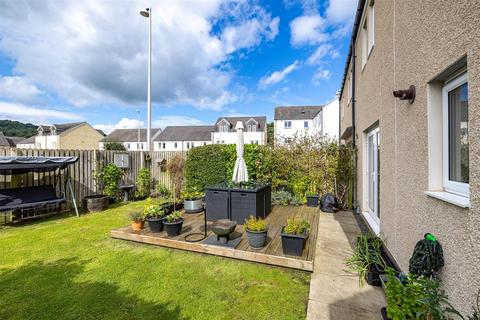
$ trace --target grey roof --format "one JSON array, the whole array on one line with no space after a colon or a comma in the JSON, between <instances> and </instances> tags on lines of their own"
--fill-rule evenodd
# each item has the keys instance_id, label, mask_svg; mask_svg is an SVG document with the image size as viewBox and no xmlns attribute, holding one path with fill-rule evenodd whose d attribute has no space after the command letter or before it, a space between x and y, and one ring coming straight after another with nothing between
<instances>
[{"instance_id":1,"label":"grey roof","mask_svg":"<svg viewBox=\"0 0 480 320\"><path fill-rule=\"evenodd\" d=\"M275 113L274 120L294 120L313 119L321 111L324 106L320 105L321 106L280 106L275 108Z\"/></svg>"},{"instance_id":2,"label":"grey roof","mask_svg":"<svg viewBox=\"0 0 480 320\"><path fill-rule=\"evenodd\" d=\"M116 129L102 139L103 142L109 141L128 142L136 142L138 139L138 129ZM140 142L147 142L147 129L141 127L140 132ZM161 132L161 128L152 128L152 140Z\"/></svg>"},{"instance_id":3,"label":"grey roof","mask_svg":"<svg viewBox=\"0 0 480 320\"><path fill-rule=\"evenodd\" d=\"M214 130L214 126L167 126L153 141L211 141L211 134Z\"/></svg>"},{"instance_id":4,"label":"grey roof","mask_svg":"<svg viewBox=\"0 0 480 320\"><path fill-rule=\"evenodd\" d=\"M26 139L20 140L22 141L17 142L17 144L34 144L35 142L35 136L32 136Z\"/></svg>"},{"instance_id":5,"label":"grey roof","mask_svg":"<svg viewBox=\"0 0 480 320\"><path fill-rule=\"evenodd\" d=\"M230 125L229 124L229 129L230 133L235 131L235 127L237 122L240 121L242 122L245 128L246 128L246 124L250 119L254 119L257 123L258 124L257 129L257 131L265 131L266 125L266 117L264 116L254 116L250 117L219 117L215 123L215 128L218 128L219 123L223 121L221 120L226 120Z\"/></svg>"},{"instance_id":6,"label":"grey roof","mask_svg":"<svg viewBox=\"0 0 480 320\"><path fill-rule=\"evenodd\" d=\"M5 136L1 131L0 133L0 147L16 147L19 141L26 139L22 137L13 137Z\"/></svg>"},{"instance_id":7,"label":"grey roof","mask_svg":"<svg viewBox=\"0 0 480 320\"><path fill-rule=\"evenodd\" d=\"M68 130L81 125L85 124L87 122L73 122L73 123L53 124L54 127L55 125L57 135ZM45 134L49 134L51 126L47 125L40 125L39 128L41 127L43 129L43 133Z\"/></svg>"}]
</instances>

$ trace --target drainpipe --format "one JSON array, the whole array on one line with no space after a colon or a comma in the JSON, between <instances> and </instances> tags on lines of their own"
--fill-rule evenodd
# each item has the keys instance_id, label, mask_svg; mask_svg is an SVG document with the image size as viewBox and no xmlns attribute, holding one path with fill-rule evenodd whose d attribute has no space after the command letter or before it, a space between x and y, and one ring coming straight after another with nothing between
<instances>
[{"instance_id":1,"label":"drainpipe","mask_svg":"<svg viewBox=\"0 0 480 320\"><path fill-rule=\"evenodd\" d=\"M352 80L352 99L351 103L352 109L352 144L354 151L356 146L356 127L355 106L356 97L355 92L355 87L356 80L355 82L356 66L356 56L355 51L356 49L355 42L352 45L352 76L351 74ZM353 197L353 205L355 214L358 210L357 185L358 178L357 180L357 152L354 152L353 167L354 176L353 177L353 191L352 189Z\"/></svg>"}]
</instances>

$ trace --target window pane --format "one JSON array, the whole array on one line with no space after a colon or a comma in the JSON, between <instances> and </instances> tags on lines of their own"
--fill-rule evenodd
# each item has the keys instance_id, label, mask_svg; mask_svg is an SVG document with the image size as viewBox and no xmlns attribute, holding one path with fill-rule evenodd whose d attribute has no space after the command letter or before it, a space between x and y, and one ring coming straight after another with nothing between
<instances>
[{"instance_id":1,"label":"window pane","mask_svg":"<svg viewBox=\"0 0 480 320\"><path fill-rule=\"evenodd\" d=\"M448 110L449 126L448 130L449 138L449 180L465 183L469 183L469 153L468 130L468 87L466 83L449 92L448 97Z\"/></svg>"}]
</instances>

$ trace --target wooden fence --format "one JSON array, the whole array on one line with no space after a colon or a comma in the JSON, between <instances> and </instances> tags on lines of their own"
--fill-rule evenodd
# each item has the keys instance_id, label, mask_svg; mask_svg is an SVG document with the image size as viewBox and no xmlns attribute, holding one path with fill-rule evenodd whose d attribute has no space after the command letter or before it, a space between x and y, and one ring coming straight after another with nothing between
<instances>
[{"instance_id":1,"label":"wooden fence","mask_svg":"<svg viewBox=\"0 0 480 320\"><path fill-rule=\"evenodd\" d=\"M172 188L168 173L165 169L166 163L176 155L186 157L187 152L171 152L163 151L151 152L149 158L147 152L139 151L132 151L128 152L122 151L78 150L54 150L34 149L0 148L0 156L50 156L54 157L67 156L77 156L80 160L68 168L77 204L81 207L81 200L84 196L96 194L100 192L98 182L96 176L103 166L114 161L115 153L121 153L128 154L129 164L129 168L125 170L125 177L122 183L129 184L135 184L139 170L145 167L149 167L151 172L151 178L155 185L159 183L163 184L169 188ZM21 187L45 185L56 185L57 189L64 190L65 175L59 174L59 172L41 173L34 172L20 175L18 176L0 175L0 189L15 187ZM67 200L71 200L70 194L67 194Z\"/></svg>"}]
</instances>

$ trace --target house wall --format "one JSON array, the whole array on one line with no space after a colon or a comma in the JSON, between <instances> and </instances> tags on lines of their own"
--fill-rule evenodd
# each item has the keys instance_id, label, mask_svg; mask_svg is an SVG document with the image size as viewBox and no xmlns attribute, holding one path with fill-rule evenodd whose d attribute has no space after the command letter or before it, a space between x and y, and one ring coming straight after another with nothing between
<instances>
[{"instance_id":1,"label":"house wall","mask_svg":"<svg viewBox=\"0 0 480 320\"><path fill-rule=\"evenodd\" d=\"M313 119L291 120L274 120L274 128L275 140L276 142L281 141L288 138L292 138L295 136L311 135L322 134L322 112L318 112L320 113ZM291 128L285 128L285 121L291 121ZM308 128L303 127L306 120L308 123Z\"/></svg>"},{"instance_id":2,"label":"house wall","mask_svg":"<svg viewBox=\"0 0 480 320\"><path fill-rule=\"evenodd\" d=\"M326 136L332 139L337 140L339 135L339 102L338 97L327 104L325 106L322 111L323 133Z\"/></svg>"},{"instance_id":3,"label":"house wall","mask_svg":"<svg viewBox=\"0 0 480 320\"><path fill-rule=\"evenodd\" d=\"M99 140L103 138L101 134L88 124L84 124L64 132L59 135L59 143L58 148L61 149L91 150L97 150L99 147Z\"/></svg>"},{"instance_id":4,"label":"house wall","mask_svg":"<svg viewBox=\"0 0 480 320\"><path fill-rule=\"evenodd\" d=\"M224 144L235 144L237 140L237 132L212 132L212 142L215 144L221 143ZM265 132L261 131L254 132L244 132L244 144L252 144L258 142L258 144L262 145L266 144L267 137Z\"/></svg>"},{"instance_id":5,"label":"house wall","mask_svg":"<svg viewBox=\"0 0 480 320\"><path fill-rule=\"evenodd\" d=\"M38 149L59 149L59 136L57 135L44 135L40 136L36 136L35 139L35 148Z\"/></svg>"},{"instance_id":6,"label":"house wall","mask_svg":"<svg viewBox=\"0 0 480 320\"><path fill-rule=\"evenodd\" d=\"M17 144L16 147L20 149L33 149L35 148L35 144L33 143L29 144Z\"/></svg>"},{"instance_id":7,"label":"house wall","mask_svg":"<svg viewBox=\"0 0 480 320\"><path fill-rule=\"evenodd\" d=\"M480 146L480 39L480 2L466 0L452 1L430 1L397 0L393 1L375 1L375 44L366 64L362 70L361 34L357 39L356 62L356 132L358 152L357 189L358 203L362 211L366 211L365 174L365 130L378 122L381 136L380 151L380 231L385 235L388 249L404 271L408 271L408 262L416 243L427 232L434 233L444 248L445 266L440 275L444 287L453 305L466 313L471 311L480 283L480 159L478 151ZM429 82L464 55L467 55L469 99L470 209L465 209L425 195L425 191L429 190L429 161L440 161L429 154L429 146L439 137L428 136L428 108L442 108L436 101L427 102ZM342 133L351 123L347 81L343 89L340 114ZM394 98L391 91L408 88L412 84L416 86L416 98L413 104Z\"/></svg>"},{"instance_id":8,"label":"house wall","mask_svg":"<svg viewBox=\"0 0 480 320\"><path fill-rule=\"evenodd\" d=\"M213 143L209 140L208 141L154 141L154 151L187 151L191 149L192 147L196 147L211 144ZM163 143L165 143L165 148L163 148ZM175 147L175 142L177 145L177 147ZM188 146L187 147L187 142L188 142Z\"/></svg>"}]
</instances>

